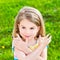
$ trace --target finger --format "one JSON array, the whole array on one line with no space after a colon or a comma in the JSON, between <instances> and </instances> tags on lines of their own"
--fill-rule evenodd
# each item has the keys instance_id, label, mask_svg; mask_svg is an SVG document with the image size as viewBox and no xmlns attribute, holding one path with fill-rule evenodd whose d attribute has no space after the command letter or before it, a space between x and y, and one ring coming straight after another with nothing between
<instances>
[{"instance_id":1,"label":"finger","mask_svg":"<svg viewBox=\"0 0 60 60\"><path fill-rule=\"evenodd\" d=\"M40 40L45 40L45 37L40 36Z\"/></svg>"},{"instance_id":2,"label":"finger","mask_svg":"<svg viewBox=\"0 0 60 60\"><path fill-rule=\"evenodd\" d=\"M17 40L18 38L18 34L16 34L16 37L13 37L13 40Z\"/></svg>"},{"instance_id":3,"label":"finger","mask_svg":"<svg viewBox=\"0 0 60 60\"><path fill-rule=\"evenodd\" d=\"M52 42L51 41L52 36L51 35L48 39L48 43Z\"/></svg>"},{"instance_id":4,"label":"finger","mask_svg":"<svg viewBox=\"0 0 60 60\"><path fill-rule=\"evenodd\" d=\"M19 34L16 34L18 38L19 38Z\"/></svg>"},{"instance_id":5,"label":"finger","mask_svg":"<svg viewBox=\"0 0 60 60\"><path fill-rule=\"evenodd\" d=\"M43 36L42 38L40 34L38 39L37 39L40 44L43 40Z\"/></svg>"},{"instance_id":6,"label":"finger","mask_svg":"<svg viewBox=\"0 0 60 60\"><path fill-rule=\"evenodd\" d=\"M46 35L45 38L48 38L50 35L50 33Z\"/></svg>"},{"instance_id":7,"label":"finger","mask_svg":"<svg viewBox=\"0 0 60 60\"><path fill-rule=\"evenodd\" d=\"M20 38L19 34L17 34L17 39L20 40L21 40L21 36Z\"/></svg>"},{"instance_id":8,"label":"finger","mask_svg":"<svg viewBox=\"0 0 60 60\"><path fill-rule=\"evenodd\" d=\"M38 39L41 39L41 35L40 34Z\"/></svg>"},{"instance_id":9,"label":"finger","mask_svg":"<svg viewBox=\"0 0 60 60\"><path fill-rule=\"evenodd\" d=\"M49 39L51 41L52 36L50 36Z\"/></svg>"},{"instance_id":10,"label":"finger","mask_svg":"<svg viewBox=\"0 0 60 60\"><path fill-rule=\"evenodd\" d=\"M26 45L27 44L29 39L27 37L25 41L26 41Z\"/></svg>"},{"instance_id":11,"label":"finger","mask_svg":"<svg viewBox=\"0 0 60 60\"><path fill-rule=\"evenodd\" d=\"M47 39L51 39L53 37L51 36Z\"/></svg>"}]
</instances>

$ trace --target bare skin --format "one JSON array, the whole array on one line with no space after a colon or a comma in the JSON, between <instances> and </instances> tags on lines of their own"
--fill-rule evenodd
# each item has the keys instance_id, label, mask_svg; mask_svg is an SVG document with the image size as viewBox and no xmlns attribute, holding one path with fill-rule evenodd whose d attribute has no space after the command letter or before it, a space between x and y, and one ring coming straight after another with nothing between
<instances>
[{"instance_id":1,"label":"bare skin","mask_svg":"<svg viewBox=\"0 0 60 60\"><path fill-rule=\"evenodd\" d=\"M19 53L20 51L20 55L21 53L23 57L24 56L23 58L22 56L22 60L24 59L29 60L41 60L45 59L41 57L41 54L45 47L49 44L51 40L51 36L48 35L44 37L41 37L41 36L37 39L39 40L38 44L39 42L39 47L33 51L30 50L27 46L25 42L21 40L21 37L20 39L19 35L17 35L18 37L17 38L13 38L15 45L14 43L15 47L15 51ZM20 57L18 53L17 56L20 60L21 56L21 54ZM49 37L48 38L48 36L49 36ZM17 43L18 43L18 44L17 45Z\"/></svg>"}]
</instances>

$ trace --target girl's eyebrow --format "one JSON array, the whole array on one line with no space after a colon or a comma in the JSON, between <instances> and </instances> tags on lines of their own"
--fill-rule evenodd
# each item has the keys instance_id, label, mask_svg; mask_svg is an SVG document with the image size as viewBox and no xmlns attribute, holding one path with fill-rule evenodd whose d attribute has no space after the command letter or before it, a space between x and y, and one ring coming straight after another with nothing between
<instances>
[{"instance_id":1,"label":"girl's eyebrow","mask_svg":"<svg viewBox=\"0 0 60 60\"><path fill-rule=\"evenodd\" d=\"M25 25L20 25L23 26ZM36 26L31 26L34 27Z\"/></svg>"},{"instance_id":2,"label":"girl's eyebrow","mask_svg":"<svg viewBox=\"0 0 60 60\"><path fill-rule=\"evenodd\" d=\"M23 26L25 25L20 25Z\"/></svg>"},{"instance_id":3,"label":"girl's eyebrow","mask_svg":"<svg viewBox=\"0 0 60 60\"><path fill-rule=\"evenodd\" d=\"M22 24L21 26L23 26Z\"/></svg>"}]
</instances>

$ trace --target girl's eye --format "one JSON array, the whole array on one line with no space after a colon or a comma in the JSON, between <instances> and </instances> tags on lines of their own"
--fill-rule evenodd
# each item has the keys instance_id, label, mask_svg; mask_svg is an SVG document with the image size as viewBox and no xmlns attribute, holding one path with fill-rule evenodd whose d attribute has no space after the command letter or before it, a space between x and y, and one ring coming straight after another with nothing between
<instances>
[{"instance_id":1,"label":"girl's eye","mask_svg":"<svg viewBox=\"0 0 60 60\"><path fill-rule=\"evenodd\" d=\"M32 26L30 29L34 29Z\"/></svg>"},{"instance_id":2,"label":"girl's eye","mask_svg":"<svg viewBox=\"0 0 60 60\"><path fill-rule=\"evenodd\" d=\"M25 29L25 27L22 27L22 29Z\"/></svg>"}]
</instances>

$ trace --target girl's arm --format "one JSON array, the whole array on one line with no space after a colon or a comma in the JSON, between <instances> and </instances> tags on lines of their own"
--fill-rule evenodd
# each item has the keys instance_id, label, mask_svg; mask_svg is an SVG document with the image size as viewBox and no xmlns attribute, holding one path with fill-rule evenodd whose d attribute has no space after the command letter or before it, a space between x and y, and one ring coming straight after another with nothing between
<instances>
[{"instance_id":1,"label":"girl's arm","mask_svg":"<svg viewBox=\"0 0 60 60\"><path fill-rule=\"evenodd\" d=\"M23 51L27 54L31 53L32 52L27 46L25 43L26 42L23 42L19 36L18 34L16 39L15 37L14 40L13 38L15 47L22 51ZM39 40L42 40L44 42L46 41L44 40L40 37L39 36ZM44 38L46 38L50 35L48 35ZM40 41L39 42L42 44ZM50 38L49 37L49 39L50 39ZM39 43L38 42L38 44L39 44Z\"/></svg>"},{"instance_id":2,"label":"girl's arm","mask_svg":"<svg viewBox=\"0 0 60 60\"><path fill-rule=\"evenodd\" d=\"M41 55L37 57L37 60L47 60L47 48L44 48L44 49L41 54Z\"/></svg>"},{"instance_id":3,"label":"girl's arm","mask_svg":"<svg viewBox=\"0 0 60 60\"><path fill-rule=\"evenodd\" d=\"M25 59L28 60L26 59L34 60L40 55L41 55L42 52L46 46L47 45L48 45L50 41L48 40L46 40L40 44L38 48L31 53L24 57L23 59ZM17 54L17 56L18 56L18 55ZM19 56L20 56L20 55L19 54Z\"/></svg>"},{"instance_id":4,"label":"girl's arm","mask_svg":"<svg viewBox=\"0 0 60 60\"><path fill-rule=\"evenodd\" d=\"M22 51L26 55L26 51L27 53L30 52L30 49L28 50L28 47L26 48L26 46L24 44L22 45L22 43L19 42L21 45L19 45L17 46L16 44L15 47L16 48L15 50L17 50L20 51L20 55ZM44 58L42 56L38 56L37 53L36 53L37 56L35 59L37 59L37 60L43 60ZM18 58L20 58L19 56L20 56L19 53L17 54ZM14 41L18 44L17 40ZM41 51L39 50L39 52ZM34 56L35 56L35 53ZM25 46L25 47L24 46ZM40 46L41 47L41 46ZM40 54L40 53L39 54ZM33 54L32 54L33 55ZM32 56L33 57L33 56ZM22 57L21 57L22 58ZM25 58L24 59L25 59Z\"/></svg>"},{"instance_id":5,"label":"girl's arm","mask_svg":"<svg viewBox=\"0 0 60 60\"><path fill-rule=\"evenodd\" d=\"M32 58L36 56L36 57L40 56L45 47L45 45L41 45L31 53L26 56L30 56Z\"/></svg>"},{"instance_id":6,"label":"girl's arm","mask_svg":"<svg viewBox=\"0 0 60 60\"><path fill-rule=\"evenodd\" d=\"M14 57L15 57L19 60L26 60L25 56L26 58L26 56L24 52L19 50L16 48L14 48Z\"/></svg>"},{"instance_id":7,"label":"girl's arm","mask_svg":"<svg viewBox=\"0 0 60 60\"><path fill-rule=\"evenodd\" d=\"M41 55L41 54L44 49L51 41L51 37L52 36L48 37L50 35L45 36L47 37L41 37L40 35L40 40L41 38L40 43L40 44L38 48L33 51L33 52L28 55L28 56L32 55L34 57L37 53L37 56Z\"/></svg>"},{"instance_id":8,"label":"girl's arm","mask_svg":"<svg viewBox=\"0 0 60 60\"><path fill-rule=\"evenodd\" d=\"M48 40L46 40L46 42L45 41L43 43L45 43L45 44L42 44L36 50L29 54L26 57L30 57L31 60L35 57L36 60L36 57L38 57L39 55L41 55L41 52L42 52L46 45L48 45L50 41L49 41L50 38ZM36 54L38 55L35 57ZM39 53L40 52L40 53Z\"/></svg>"},{"instance_id":9,"label":"girl's arm","mask_svg":"<svg viewBox=\"0 0 60 60\"><path fill-rule=\"evenodd\" d=\"M45 47L45 48L42 52L40 56L45 60L47 60L47 47Z\"/></svg>"},{"instance_id":10,"label":"girl's arm","mask_svg":"<svg viewBox=\"0 0 60 60\"><path fill-rule=\"evenodd\" d=\"M47 45L42 52L40 56L37 57L37 60L47 60ZM40 42L38 41L37 41L38 43Z\"/></svg>"},{"instance_id":11,"label":"girl's arm","mask_svg":"<svg viewBox=\"0 0 60 60\"><path fill-rule=\"evenodd\" d=\"M15 48L15 52L17 52L16 55L18 59L25 60L36 60L37 58L40 60L44 59L43 58L38 56L37 52L38 53L39 53L39 56L41 52L45 46L41 45L40 46L40 47L31 53L26 56L24 53L25 52L19 51L19 50ZM40 53L38 52L39 49ZM40 58L38 58L38 57L39 57Z\"/></svg>"},{"instance_id":12,"label":"girl's arm","mask_svg":"<svg viewBox=\"0 0 60 60\"><path fill-rule=\"evenodd\" d=\"M17 49L22 51L26 54L28 54L32 52L27 46L25 43L26 42L22 42L24 41L17 39L19 38L14 38L13 41L14 45Z\"/></svg>"}]
</instances>

